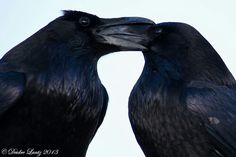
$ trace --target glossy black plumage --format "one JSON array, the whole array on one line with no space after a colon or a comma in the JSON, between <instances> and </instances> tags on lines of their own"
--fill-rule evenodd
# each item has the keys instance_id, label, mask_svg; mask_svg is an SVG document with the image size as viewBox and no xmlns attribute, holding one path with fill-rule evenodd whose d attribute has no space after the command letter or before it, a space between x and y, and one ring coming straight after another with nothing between
<instances>
[{"instance_id":1,"label":"glossy black plumage","mask_svg":"<svg viewBox=\"0 0 236 157\"><path fill-rule=\"evenodd\" d=\"M14 148L25 151L29 148L41 151L45 149L55 150L56 155L67 157L81 157L85 156L88 146L102 122L105 115L108 101L108 95L99 78L97 72L97 62L100 57L108 53L121 50L142 50L146 48L142 44L146 41L144 35L136 35L140 26L140 33L142 33L144 27L149 27L153 22L146 19L137 17L125 18L103 19L96 16L82 12L72 11L65 11L63 16L56 19L4 55L0 62L0 148ZM130 38L135 37L130 43L130 48L122 39L126 39L127 33ZM135 31L131 31L134 27ZM115 36L119 36L118 40Z\"/></svg>"},{"instance_id":2,"label":"glossy black plumage","mask_svg":"<svg viewBox=\"0 0 236 157\"><path fill-rule=\"evenodd\" d=\"M143 52L145 59L145 65L142 73L131 93L129 100L129 116L131 124L137 140L143 151L147 157L232 157L236 156L236 82L232 75L220 57L214 49L198 31L189 25L181 23L161 23L150 29L150 45L149 50Z\"/></svg>"}]
</instances>

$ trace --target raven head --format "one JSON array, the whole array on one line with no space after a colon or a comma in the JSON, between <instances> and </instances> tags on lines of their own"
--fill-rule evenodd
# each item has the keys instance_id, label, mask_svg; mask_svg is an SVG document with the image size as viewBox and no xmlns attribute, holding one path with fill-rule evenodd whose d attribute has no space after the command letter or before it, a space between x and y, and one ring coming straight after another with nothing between
<instances>
[{"instance_id":1,"label":"raven head","mask_svg":"<svg viewBox=\"0 0 236 157\"><path fill-rule=\"evenodd\" d=\"M107 19L98 17L84 12L72 11L64 11L64 15L60 18L66 23L64 28L71 31L63 31L66 33L62 33L64 38L67 36L74 36L68 41L72 41L72 47L76 48L85 47L87 45L91 46L97 50L101 50L101 55L111 52L123 50L138 50L140 51L145 50L148 42L148 37L146 32L150 26L151 26L155 23L145 18L135 17L108 18Z\"/></svg>"},{"instance_id":2,"label":"raven head","mask_svg":"<svg viewBox=\"0 0 236 157\"><path fill-rule=\"evenodd\" d=\"M57 62L61 64L68 64L69 60L78 59L82 56L95 61L103 55L113 52L123 50L145 50L149 40L147 36L146 32L154 23L148 19L135 17L116 18L104 19L88 13L76 11L64 11L64 15L57 18L44 27L27 39L9 51L1 60L3 62L7 62L16 68L20 65L25 65L20 67L26 71L25 69L45 69L49 67L51 63ZM28 66L29 63L32 66Z\"/></svg>"},{"instance_id":3,"label":"raven head","mask_svg":"<svg viewBox=\"0 0 236 157\"><path fill-rule=\"evenodd\" d=\"M193 27L189 25L184 23L172 22L167 22L154 25L149 29L149 41L148 51L144 51L145 60L151 60L152 63L156 62L156 66L160 66L159 60L164 60L168 62L168 66L167 64L164 65L167 70L170 71L170 66L174 68L171 69L172 72L174 70L181 75L183 80L188 81L197 80L213 82L217 84L234 84L235 80L221 58L215 50L207 40Z\"/></svg>"}]
</instances>

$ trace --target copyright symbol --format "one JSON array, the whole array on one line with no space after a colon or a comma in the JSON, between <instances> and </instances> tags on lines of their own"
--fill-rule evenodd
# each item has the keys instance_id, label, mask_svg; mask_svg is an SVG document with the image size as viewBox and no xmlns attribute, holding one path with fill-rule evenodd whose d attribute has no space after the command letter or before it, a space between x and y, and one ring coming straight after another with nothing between
<instances>
[{"instance_id":1,"label":"copyright symbol","mask_svg":"<svg viewBox=\"0 0 236 157\"><path fill-rule=\"evenodd\" d=\"M2 156L3 155L6 155L7 153L7 149L5 148L4 147L1 151Z\"/></svg>"}]
</instances>

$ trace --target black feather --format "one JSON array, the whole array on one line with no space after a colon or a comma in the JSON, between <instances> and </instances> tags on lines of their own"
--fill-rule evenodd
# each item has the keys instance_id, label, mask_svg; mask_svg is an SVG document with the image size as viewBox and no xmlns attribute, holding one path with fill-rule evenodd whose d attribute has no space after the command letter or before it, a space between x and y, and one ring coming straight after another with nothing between
<instances>
[{"instance_id":1,"label":"black feather","mask_svg":"<svg viewBox=\"0 0 236 157\"><path fill-rule=\"evenodd\" d=\"M160 23L151 29L150 42L150 47L148 51L143 52L145 59L145 65L142 73L131 93L129 100L129 116L131 124L137 140L141 147L147 157L232 157L236 156L236 92L235 87L236 83L234 78L218 54L210 44L199 32L189 25L181 23Z\"/></svg>"},{"instance_id":2,"label":"black feather","mask_svg":"<svg viewBox=\"0 0 236 157\"><path fill-rule=\"evenodd\" d=\"M88 146L102 122L105 115L108 101L108 96L106 90L101 83L97 73L97 62L100 56L113 51L112 46L108 46L110 51L103 52L100 48L96 47L98 45L90 32L90 28L85 29L81 29L76 26L77 19L82 16L86 15L91 21L96 18L95 24L99 18L89 14L75 11L66 11L65 15L53 21L33 35L12 49L4 55L0 62L0 134L0 148L17 148L25 151L29 148L42 151L45 149L55 150L59 150L58 155L66 157L72 157L76 156L81 157L85 156Z\"/></svg>"},{"instance_id":3,"label":"black feather","mask_svg":"<svg viewBox=\"0 0 236 157\"><path fill-rule=\"evenodd\" d=\"M141 50L145 49L146 37L144 28L148 29L153 22L147 19L135 17L103 19L93 15L84 12L70 11L65 11L63 16L59 17L27 39L6 53L0 61L0 149L7 148L16 148L26 150L30 148L41 151L45 149L55 150L59 156L66 157L84 157L89 145L96 133L104 118L106 112L108 100L108 95L97 74L97 62L100 57L109 53L121 50ZM133 24L138 22L138 26ZM138 35L141 31L142 35ZM128 42L127 38L131 39Z\"/></svg>"}]
</instances>

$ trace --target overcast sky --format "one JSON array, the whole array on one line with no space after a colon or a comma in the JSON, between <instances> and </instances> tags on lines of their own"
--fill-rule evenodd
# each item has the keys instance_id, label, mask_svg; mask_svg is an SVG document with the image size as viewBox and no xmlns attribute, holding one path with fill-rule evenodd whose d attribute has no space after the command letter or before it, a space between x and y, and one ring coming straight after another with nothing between
<instances>
[{"instance_id":1,"label":"overcast sky","mask_svg":"<svg viewBox=\"0 0 236 157\"><path fill-rule=\"evenodd\" d=\"M149 18L157 22L169 22L171 21L187 23L195 27L213 46L221 56L232 73L236 77L236 48L235 44L236 30L236 4L235 0L227 0L223 1L217 0L180 0L176 1L166 0L117 0L115 1L107 0L26 0L0 0L0 56L4 55L10 49L31 35L57 17L61 15L61 10L79 10L94 14L101 17L139 16ZM130 126L128 118L128 97L131 90L142 70L144 62L141 52L120 52L107 55L100 59L98 65L99 75L108 92L110 100L106 116L103 123L89 147L87 157L144 157L144 156L135 139Z\"/></svg>"}]
</instances>

